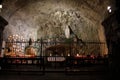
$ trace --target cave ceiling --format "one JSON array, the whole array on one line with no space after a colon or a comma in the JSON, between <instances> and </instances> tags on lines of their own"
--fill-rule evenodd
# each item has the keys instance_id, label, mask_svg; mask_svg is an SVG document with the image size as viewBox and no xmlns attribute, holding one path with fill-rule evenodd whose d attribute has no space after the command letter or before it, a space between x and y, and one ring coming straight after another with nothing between
<instances>
[{"instance_id":1,"label":"cave ceiling","mask_svg":"<svg viewBox=\"0 0 120 80\"><path fill-rule=\"evenodd\" d=\"M43 37L48 37L48 35L51 39L51 37L63 35L64 33L65 26L66 26L70 25L72 30L81 38L84 40L90 40L93 35L95 36L91 39L98 40L100 39L99 35L102 35L103 37L103 33L99 33L98 29L101 27L101 23L109 14L106 9L108 5L112 6L113 9L115 9L114 0L3 0L2 5L3 3L3 8L1 12L1 16L3 16L9 23L8 25L4 31L5 35L5 39L6 38L11 34L17 34L24 35L25 38L29 37L32 35L34 38L35 39ZM92 31L94 32L89 32ZM103 30L102 32L104 32ZM95 34L97 35L94 35ZM44 36L45 35L47 36Z\"/></svg>"}]
</instances>

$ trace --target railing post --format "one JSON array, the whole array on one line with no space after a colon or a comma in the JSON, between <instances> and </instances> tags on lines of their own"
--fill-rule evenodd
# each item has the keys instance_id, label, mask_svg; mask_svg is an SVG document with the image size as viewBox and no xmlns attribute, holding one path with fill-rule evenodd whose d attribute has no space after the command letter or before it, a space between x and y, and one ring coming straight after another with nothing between
<instances>
[{"instance_id":1,"label":"railing post","mask_svg":"<svg viewBox=\"0 0 120 80\"><path fill-rule=\"evenodd\" d=\"M40 56L43 56L42 49L42 43L43 45L42 37L40 41L41 47Z\"/></svg>"}]
</instances>

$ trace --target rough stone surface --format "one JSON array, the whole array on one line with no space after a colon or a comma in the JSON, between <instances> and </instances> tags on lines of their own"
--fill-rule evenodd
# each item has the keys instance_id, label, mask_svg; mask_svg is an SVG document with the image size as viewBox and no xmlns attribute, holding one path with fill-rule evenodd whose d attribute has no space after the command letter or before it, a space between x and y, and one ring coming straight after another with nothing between
<instances>
[{"instance_id":1,"label":"rough stone surface","mask_svg":"<svg viewBox=\"0 0 120 80\"><path fill-rule=\"evenodd\" d=\"M26 39L28 39L31 37L36 40L42 38L46 38L65 37L65 30L64 30L66 26L70 26L74 33L81 39L85 41L98 41L105 42L104 28L103 27L101 24L101 22L108 16L107 9L106 11L107 6L114 2L114 0L113 1L111 0L4 0L3 7L1 14L4 18L8 20L9 24L5 29L4 32L4 37L5 41L8 37L8 36L17 34L22 36ZM112 5L113 7L115 6L113 5Z\"/></svg>"}]
</instances>

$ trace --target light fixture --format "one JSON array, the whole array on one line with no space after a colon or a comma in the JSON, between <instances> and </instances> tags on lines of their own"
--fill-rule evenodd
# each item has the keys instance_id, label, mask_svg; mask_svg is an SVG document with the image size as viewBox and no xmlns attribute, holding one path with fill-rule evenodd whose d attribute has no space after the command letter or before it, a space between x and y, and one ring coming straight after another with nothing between
<instances>
[{"instance_id":1,"label":"light fixture","mask_svg":"<svg viewBox=\"0 0 120 80\"><path fill-rule=\"evenodd\" d=\"M0 11L1 13L2 5L2 4L0 4Z\"/></svg>"},{"instance_id":2,"label":"light fixture","mask_svg":"<svg viewBox=\"0 0 120 80\"><path fill-rule=\"evenodd\" d=\"M107 6L107 9L110 14L112 11L111 6Z\"/></svg>"},{"instance_id":3,"label":"light fixture","mask_svg":"<svg viewBox=\"0 0 120 80\"><path fill-rule=\"evenodd\" d=\"M110 10L111 8L111 6L107 6L107 10Z\"/></svg>"},{"instance_id":4,"label":"light fixture","mask_svg":"<svg viewBox=\"0 0 120 80\"><path fill-rule=\"evenodd\" d=\"M2 4L0 4L0 9L2 9Z\"/></svg>"},{"instance_id":5,"label":"light fixture","mask_svg":"<svg viewBox=\"0 0 120 80\"><path fill-rule=\"evenodd\" d=\"M110 14L112 11L111 9L107 11L109 11Z\"/></svg>"}]
</instances>

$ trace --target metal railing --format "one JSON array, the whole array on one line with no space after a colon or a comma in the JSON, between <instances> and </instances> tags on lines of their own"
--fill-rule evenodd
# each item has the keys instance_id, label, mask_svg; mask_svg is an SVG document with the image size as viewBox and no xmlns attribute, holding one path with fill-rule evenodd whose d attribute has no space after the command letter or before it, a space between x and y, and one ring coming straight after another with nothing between
<instances>
[{"instance_id":1,"label":"metal railing","mask_svg":"<svg viewBox=\"0 0 120 80\"><path fill-rule=\"evenodd\" d=\"M40 40L42 41L36 42L38 41L33 42L32 46L35 50L36 52L36 56L52 56L56 55L63 56L68 56L83 55L104 55L106 51L106 43L104 42L84 42L84 44L75 42L65 43L67 42L59 42L57 41L47 42ZM5 49L8 49L9 47L12 48L13 52L17 54L20 53L26 54L25 53L26 48L30 45L29 44L28 42L6 42L6 46Z\"/></svg>"},{"instance_id":2,"label":"metal railing","mask_svg":"<svg viewBox=\"0 0 120 80\"><path fill-rule=\"evenodd\" d=\"M65 42L53 41L49 42L41 40L42 41L36 41L32 43L32 47L34 48L36 52L36 56L32 57L33 58L29 57L23 56L22 57L18 56L19 53L25 55L26 55L25 52L26 48L30 45L29 44L28 42L6 42L6 46L5 49L9 49L7 48L11 47L13 51L16 55L17 56L11 57L6 56L2 58L1 57L1 62L0 62L3 67L7 67L5 65L9 66L10 65L18 65L16 66L25 65L39 65L39 67L42 67L42 71L45 72L48 66L54 68L55 70L58 66L62 68L70 68L76 66L80 67L80 65L93 64L91 65L98 64L103 64L103 65L108 63L107 61L107 57L102 56L104 53L106 49L105 50L105 45L107 45L103 42L86 42L82 43L72 42L67 43Z\"/></svg>"}]
</instances>

